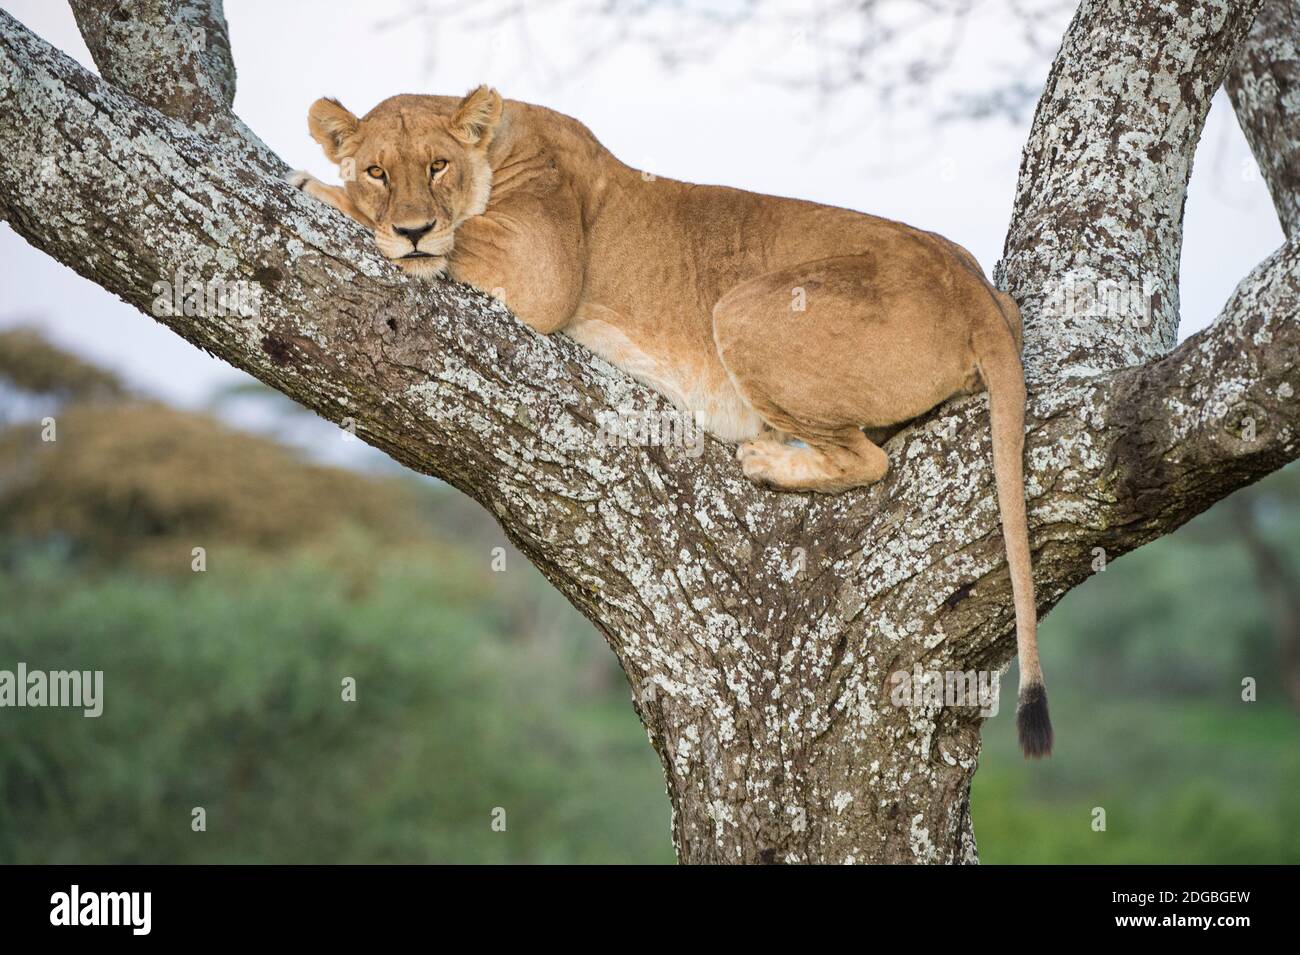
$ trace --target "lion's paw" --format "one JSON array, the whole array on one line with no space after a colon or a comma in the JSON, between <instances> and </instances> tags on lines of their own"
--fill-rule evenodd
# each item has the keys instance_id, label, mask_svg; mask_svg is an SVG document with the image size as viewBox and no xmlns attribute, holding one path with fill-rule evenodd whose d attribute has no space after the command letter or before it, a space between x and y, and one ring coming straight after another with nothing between
<instances>
[{"instance_id":1,"label":"lion's paw","mask_svg":"<svg viewBox=\"0 0 1300 955\"><path fill-rule=\"evenodd\" d=\"M292 170L285 175L286 181L291 185L300 190L305 190L308 183L315 181L315 177L310 173L304 170Z\"/></svg>"},{"instance_id":2,"label":"lion's paw","mask_svg":"<svg viewBox=\"0 0 1300 955\"><path fill-rule=\"evenodd\" d=\"M786 449L786 443L778 437L776 432L767 431L757 437L739 444L736 451L736 459L742 462L749 458L764 454L782 454Z\"/></svg>"},{"instance_id":3,"label":"lion's paw","mask_svg":"<svg viewBox=\"0 0 1300 955\"><path fill-rule=\"evenodd\" d=\"M774 477L779 465L777 448L772 441L756 440L742 443L737 449L737 458L741 463L745 477L757 484L770 487L775 484Z\"/></svg>"}]
</instances>

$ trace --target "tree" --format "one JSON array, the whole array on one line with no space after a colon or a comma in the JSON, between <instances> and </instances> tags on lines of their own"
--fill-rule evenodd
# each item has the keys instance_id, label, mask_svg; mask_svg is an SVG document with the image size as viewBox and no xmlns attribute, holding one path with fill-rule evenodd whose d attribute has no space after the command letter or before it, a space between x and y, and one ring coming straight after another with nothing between
<instances>
[{"instance_id":1,"label":"tree","mask_svg":"<svg viewBox=\"0 0 1300 955\"><path fill-rule=\"evenodd\" d=\"M893 704L893 673L1001 670L1013 654L1011 597L995 503L985 396L950 402L890 440L891 471L879 485L833 498L771 493L744 482L728 448L710 440L698 457L600 441L598 414L611 408L668 411L668 403L562 337L544 338L521 326L502 306L462 286L411 283L379 257L365 231L281 182L285 167L230 111L235 79L220 0L72 0L101 81L0 12L0 214L31 243L213 353L355 433L413 469L442 478L490 509L513 542L602 633L628 674L637 711L664 766L678 856L685 862L974 862L968 791L981 745L978 707ZM1093 572L1099 554L1111 559L1172 530L1219 499L1300 455L1297 203L1296 0L1253 2L1084 0L1070 25L1036 110L997 280L1026 315L1027 483L1040 613ZM1176 346L1182 211L1193 155L1212 96L1225 80L1290 238L1241 282L1214 325ZM249 282L259 294L254 315L157 307L179 273L208 282Z\"/></svg>"}]
</instances>

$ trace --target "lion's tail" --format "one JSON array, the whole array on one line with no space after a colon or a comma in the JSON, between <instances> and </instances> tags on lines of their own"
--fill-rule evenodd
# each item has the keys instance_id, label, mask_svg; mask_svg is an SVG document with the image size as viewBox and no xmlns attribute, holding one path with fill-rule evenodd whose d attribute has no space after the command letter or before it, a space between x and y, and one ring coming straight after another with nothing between
<instances>
[{"instance_id":1,"label":"lion's tail","mask_svg":"<svg viewBox=\"0 0 1300 955\"><path fill-rule=\"evenodd\" d=\"M1026 393L1020 356L1021 317L1014 300L990 287L998 308L992 319L977 332L975 344L979 369L990 395L993 461L1006 554L1010 572L1015 613L1020 680L1017 720L1020 743L1026 758L1050 755L1053 737L1037 643L1037 621L1023 476L1024 416Z\"/></svg>"}]
</instances>

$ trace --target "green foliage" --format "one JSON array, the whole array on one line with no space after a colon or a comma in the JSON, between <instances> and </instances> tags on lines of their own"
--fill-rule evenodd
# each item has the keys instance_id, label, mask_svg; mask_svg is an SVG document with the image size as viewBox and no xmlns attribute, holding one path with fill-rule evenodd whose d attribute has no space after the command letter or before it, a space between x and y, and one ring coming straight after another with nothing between
<instances>
[{"instance_id":1,"label":"green foliage","mask_svg":"<svg viewBox=\"0 0 1300 955\"><path fill-rule=\"evenodd\" d=\"M1256 575L1226 509L1242 505L1241 497L1221 504L1179 531L1116 561L1071 593L1041 625L1041 648L1058 739L1052 759L1029 764L1020 757L1014 738L1014 686L1003 686L1004 710L984 727L984 750L972 790L972 815L982 860L989 863L1300 863L1300 722L1284 692L1279 646ZM1259 511L1262 532L1276 545L1294 573L1300 565L1300 497L1293 493L1300 473L1293 465L1244 492L1246 506ZM1257 702L1242 700L1243 678L1256 680ZM1106 810L1106 831L1092 831L1095 807Z\"/></svg>"},{"instance_id":2,"label":"green foliage","mask_svg":"<svg viewBox=\"0 0 1300 955\"><path fill-rule=\"evenodd\" d=\"M52 345L35 328L19 328L0 331L0 381L22 391L59 397L88 400L123 397L127 390L118 376Z\"/></svg>"},{"instance_id":3,"label":"green foliage","mask_svg":"<svg viewBox=\"0 0 1300 955\"><path fill-rule=\"evenodd\" d=\"M1099 701L1073 689L1053 695L1053 714L1060 730L1060 745L1051 761L1029 764L1020 757L1002 719L985 736L985 751L973 785L972 810L976 836L984 863L1300 863L1300 753L1295 715L1279 705L1107 699ZM1105 810L1105 831L1094 831L1094 809Z\"/></svg>"},{"instance_id":4,"label":"green foliage","mask_svg":"<svg viewBox=\"0 0 1300 955\"><path fill-rule=\"evenodd\" d=\"M390 542L408 541L418 532L416 506L405 483L307 463L293 451L267 439L231 429L212 418L149 402L120 401L104 403L73 403L59 410L56 441L41 441L39 426L16 426L0 431L0 525L16 543L59 540L87 559L112 562L126 561L188 573L191 547L232 545L268 553L283 553L328 539L345 527L359 527Z\"/></svg>"},{"instance_id":5,"label":"green foliage","mask_svg":"<svg viewBox=\"0 0 1300 955\"><path fill-rule=\"evenodd\" d=\"M118 573L96 579L75 576L58 561L28 560L0 582L0 666L104 670L105 705L99 719L71 709L6 709L0 719L0 862L567 862L672 861L662 775L622 692L594 696L576 685L575 669L504 630L481 610L488 596L464 560L423 558L378 566L373 587L357 597L349 579L307 559L285 561L272 576L256 563L195 574L191 582ZM191 808L207 812L207 832L191 832ZM343 678L356 679L357 702L342 702ZM506 832L491 830L493 808L506 809Z\"/></svg>"}]
</instances>

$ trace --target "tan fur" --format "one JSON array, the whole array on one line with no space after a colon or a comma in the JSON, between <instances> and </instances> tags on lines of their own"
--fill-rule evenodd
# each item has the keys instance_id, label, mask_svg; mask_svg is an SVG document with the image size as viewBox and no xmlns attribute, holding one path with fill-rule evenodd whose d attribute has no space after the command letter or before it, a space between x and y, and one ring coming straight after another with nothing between
<instances>
[{"instance_id":1,"label":"tan fur","mask_svg":"<svg viewBox=\"0 0 1300 955\"><path fill-rule=\"evenodd\" d=\"M294 173L295 184L373 229L380 249L407 271L426 278L444 273L500 297L526 323L543 334L561 332L653 387L723 440L739 443L740 466L752 481L783 490L834 493L880 480L888 469L888 456L863 433L904 423L956 395L991 389L994 460L1016 612L1023 687L1041 684L1036 647L1036 618L1022 482L1024 384L1019 360L1020 316L1013 300L992 287L969 252L935 234L858 212L716 186L701 186L648 176L617 161L577 120L479 88L462 98L405 95L386 100L360 120L331 99L316 101L308 125L332 161L351 164L357 174L339 188ZM433 229L415 245L394 230L433 222ZM449 161L440 175L430 175L434 158ZM385 170L383 182L365 174L372 165ZM414 250L431 253L429 258L401 258Z\"/></svg>"}]
</instances>

